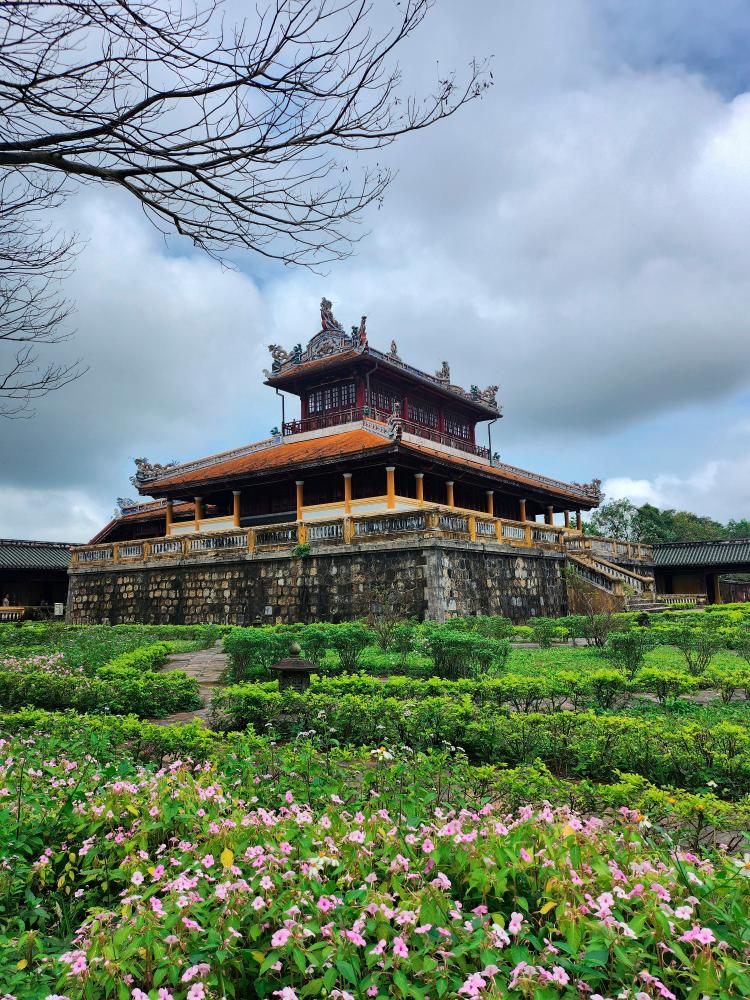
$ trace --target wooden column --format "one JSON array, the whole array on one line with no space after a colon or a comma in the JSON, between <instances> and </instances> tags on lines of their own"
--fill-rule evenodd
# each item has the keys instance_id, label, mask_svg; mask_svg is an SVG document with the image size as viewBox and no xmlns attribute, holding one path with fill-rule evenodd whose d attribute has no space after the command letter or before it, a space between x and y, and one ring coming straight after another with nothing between
<instances>
[{"instance_id":1,"label":"wooden column","mask_svg":"<svg viewBox=\"0 0 750 1000\"><path fill-rule=\"evenodd\" d=\"M200 521L203 515L202 504L202 497L194 497L194 514L195 528L198 532L200 525Z\"/></svg>"},{"instance_id":2,"label":"wooden column","mask_svg":"<svg viewBox=\"0 0 750 1000\"><path fill-rule=\"evenodd\" d=\"M391 466L386 467L387 507L389 509L394 509L395 505L395 467Z\"/></svg>"},{"instance_id":3,"label":"wooden column","mask_svg":"<svg viewBox=\"0 0 750 1000\"><path fill-rule=\"evenodd\" d=\"M581 510L576 510L576 528L579 532L583 530L582 514Z\"/></svg>"},{"instance_id":4,"label":"wooden column","mask_svg":"<svg viewBox=\"0 0 750 1000\"><path fill-rule=\"evenodd\" d=\"M416 500L422 505L424 502L424 473L415 473Z\"/></svg>"},{"instance_id":5,"label":"wooden column","mask_svg":"<svg viewBox=\"0 0 750 1000\"><path fill-rule=\"evenodd\" d=\"M526 504L526 499L519 499L519 520L524 523L527 519Z\"/></svg>"},{"instance_id":6,"label":"wooden column","mask_svg":"<svg viewBox=\"0 0 750 1000\"><path fill-rule=\"evenodd\" d=\"M233 490L233 527L240 527L240 503L241 491L237 490Z\"/></svg>"},{"instance_id":7,"label":"wooden column","mask_svg":"<svg viewBox=\"0 0 750 1000\"><path fill-rule=\"evenodd\" d=\"M494 516L494 490L487 490L486 493L487 500L486 509L487 514Z\"/></svg>"},{"instance_id":8,"label":"wooden column","mask_svg":"<svg viewBox=\"0 0 750 1000\"><path fill-rule=\"evenodd\" d=\"M446 481L446 503L448 507L455 507L454 498L454 481Z\"/></svg>"},{"instance_id":9,"label":"wooden column","mask_svg":"<svg viewBox=\"0 0 750 1000\"><path fill-rule=\"evenodd\" d=\"M303 491L304 481L295 481L296 491L296 517L298 521L302 520L303 496Z\"/></svg>"},{"instance_id":10,"label":"wooden column","mask_svg":"<svg viewBox=\"0 0 750 1000\"><path fill-rule=\"evenodd\" d=\"M554 508L551 504L546 507L545 523L549 525L554 525Z\"/></svg>"},{"instance_id":11,"label":"wooden column","mask_svg":"<svg viewBox=\"0 0 750 1000\"><path fill-rule=\"evenodd\" d=\"M172 532L173 516L173 501L169 499L166 504L166 526L165 535L170 536Z\"/></svg>"},{"instance_id":12,"label":"wooden column","mask_svg":"<svg viewBox=\"0 0 750 1000\"><path fill-rule=\"evenodd\" d=\"M352 473L343 473L344 483L344 501L345 511L348 515L351 511L352 489Z\"/></svg>"},{"instance_id":13,"label":"wooden column","mask_svg":"<svg viewBox=\"0 0 750 1000\"><path fill-rule=\"evenodd\" d=\"M570 513L567 509L564 512L564 524L565 528L570 528Z\"/></svg>"},{"instance_id":14,"label":"wooden column","mask_svg":"<svg viewBox=\"0 0 750 1000\"><path fill-rule=\"evenodd\" d=\"M710 574L709 580L711 585L707 589L707 598L710 603L717 604L721 604L722 600L720 586L720 577L718 573Z\"/></svg>"}]
</instances>

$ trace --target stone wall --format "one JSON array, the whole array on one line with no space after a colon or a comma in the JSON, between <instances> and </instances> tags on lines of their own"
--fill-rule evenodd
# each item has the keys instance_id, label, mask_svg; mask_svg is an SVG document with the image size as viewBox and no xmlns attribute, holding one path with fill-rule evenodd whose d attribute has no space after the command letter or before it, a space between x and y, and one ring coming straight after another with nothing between
<instances>
[{"instance_id":1,"label":"stone wall","mask_svg":"<svg viewBox=\"0 0 750 1000\"><path fill-rule=\"evenodd\" d=\"M341 621L363 616L385 604L404 616L441 620L456 614L503 614L521 622L534 615L565 614L566 600L562 556L557 553L514 549L501 550L442 539L414 541L318 548L306 559L292 559L288 552L232 555L217 552L204 560L159 561L114 569L79 568L71 570L67 620L73 623L175 623L226 622L240 625L306 621Z\"/></svg>"}]
</instances>

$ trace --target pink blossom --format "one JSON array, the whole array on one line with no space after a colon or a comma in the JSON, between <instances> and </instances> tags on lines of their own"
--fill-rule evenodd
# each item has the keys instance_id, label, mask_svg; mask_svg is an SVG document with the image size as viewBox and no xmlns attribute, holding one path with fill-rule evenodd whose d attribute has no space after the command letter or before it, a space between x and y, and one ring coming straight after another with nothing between
<instances>
[{"instance_id":1,"label":"pink blossom","mask_svg":"<svg viewBox=\"0 0 750 1000\"><path fill-rule=\"evenodd\" d=\"M291 936L291 934L289 930L285 928L281 928L274 933L271 940L271 947L274 948L283 947L288 941Z\"/></svg>"},{"instance_id":2,"label":"pink blossom","mask_svg":"<svg viewBox=\"0 0 750 1000\"><path fill-rule=\"evenodd\" d=\"M408 949L402 937L400 936L396 936L393 941L393 952L395 956L403 958L408 957L409 953Z\"/></svg>"},{"instance_id":3,"label":"pink blossom","mask_svg":"<svg viewBox=\"0 0 750 1000\"><path fill-rule=\"evenodd\" d=\"M508 926L508 933L514 937L520 933L524 919L522 914L514 911L511 916Z\"/></svg>"}]
</instances>

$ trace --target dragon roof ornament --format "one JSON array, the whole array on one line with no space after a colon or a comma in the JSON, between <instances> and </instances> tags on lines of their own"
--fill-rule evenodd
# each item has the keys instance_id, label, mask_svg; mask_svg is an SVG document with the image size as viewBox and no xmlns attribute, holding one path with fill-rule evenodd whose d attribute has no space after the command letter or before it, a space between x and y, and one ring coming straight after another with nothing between
<instances>
[{"instance_id":1,"label":"dragon roof ornament","mask_svg":"<svg viewBox=\"0 0 750 1000\"><path fill-rule=\"evenodd\" d=\"M321 329L310 340L305 348L298 344L288 351L276 344L269 345L268 349L272 357L272 370L263 370L266 378L289 373L296 367L310 362L348 352L369 353L401 368L420 378L467 400L486 406L499 412L497 400L498 385L492 385L482 390L473 385L468 391L450 382L450 368L447 361L443 361L440 369L434 374L426 373L405 363L399 356L396 341L392 339L389 353L381 352L369 346L366 325L367 316L362 316L359 326L353 325L350 334L346 333L341 323L334 317L330 300L323 298L320 305Z\"/></svg>"}]
</instances>

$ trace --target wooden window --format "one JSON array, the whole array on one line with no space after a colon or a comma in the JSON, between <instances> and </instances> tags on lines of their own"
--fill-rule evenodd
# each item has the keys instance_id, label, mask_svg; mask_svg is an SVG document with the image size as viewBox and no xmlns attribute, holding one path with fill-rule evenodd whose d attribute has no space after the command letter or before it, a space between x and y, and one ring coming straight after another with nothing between
<instances>
[{"instance_id":1,"label":"wooden window","mask_svg":"<svg viewBox=\"0 0 750 1000\"><path fill-rule=\"evenodd\" d=\"M390 387L377 383L371 384L370 397L370 404L377 409L389 414L393 412L397 404L401 403L400 397L396 395Z\"/></svg>"},{"instance_id":2,"label":"wooden window","mask_svg":"<svg viewBox=\"0 0 750 1000\"><path fill-rule=\"evenodd\" d=\"M438 409L429 403L422 400L409 398L408 405L408 419L427 427L434 428L438 427Z\"/></svg>"},{"instance_id":3,"label":"wooden window","mask_svg":"<svg viewBox=\"0 0 750 1000\"><path fill-rule=\"evenodd\" d=\"M444 424L445 432L449 435L467 440L471 440L471 427L468 421L463 418L451 413L445 413Z\"/></svg>"},{"instance_id":4,"label":"wooden window","mask_svg":"<svg viewBox=\"0 0 750 1000\"><path fill-rule=\"evenodd\" d=\"M356 395L354 381L330 386L310 392L307 398L308 414L312 415L353 406L355 405Z\"/></svg>"}]
</instances>

